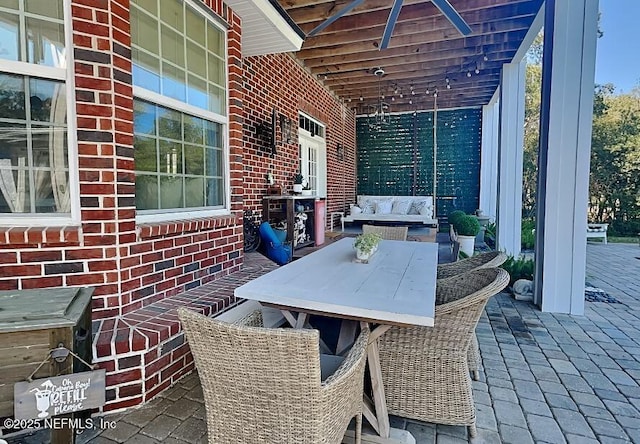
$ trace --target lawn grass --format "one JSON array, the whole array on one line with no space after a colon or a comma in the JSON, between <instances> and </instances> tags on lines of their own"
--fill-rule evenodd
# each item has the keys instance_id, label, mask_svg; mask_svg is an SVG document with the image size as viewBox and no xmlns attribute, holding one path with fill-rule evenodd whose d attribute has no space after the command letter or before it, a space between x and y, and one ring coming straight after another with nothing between
<instances>
[{"instance_id":1,"label":"lawn grass","mask_svg":"<svg viewBox=\"0 0 640 444\"><path fill-rule=\"evenodd\" d=\"M608 242L617 243L637 243L639 242L639 238L637 236L631 237L608 236L607 238Z\"/></svg>"}]
</instances>

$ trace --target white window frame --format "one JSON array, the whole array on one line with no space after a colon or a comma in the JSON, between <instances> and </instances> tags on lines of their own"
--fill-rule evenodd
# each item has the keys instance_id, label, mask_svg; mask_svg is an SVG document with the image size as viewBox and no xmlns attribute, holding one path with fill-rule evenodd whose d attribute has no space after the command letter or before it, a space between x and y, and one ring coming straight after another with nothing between
<instances>
[{"instance_id":1,"label":"white window frame","mask_svg":"<svg viewBox=\"0 0 640 444\"><path fill-rule=\"evenodd\" d=\"M312 136L311 132L306 130L301 127L298 128L298 139L299 146L305 140L311 143L318 145L318 159L316 159L318 186L314 191L317 197L327 197L327 158L326 133L326 127L324 124L305 113L299 112L300 116L310 120L322 127L324 136L314 135ZM299 160L300 173L305 177L305 181L309 176L309 163L308 152L302 151Z\"/></svg>"},{"instance_id":2,"label":"white window frame","mask_svg":"<svg viewBox=\"0 0 640 444\"><path fill-rule=\"evenodd\" d=\"M43 66L26 62L0 59L0 72L8 74L42 78L46 80L53 80L64 81L66 93L67 117L67 144L69 173L70 213L57 214L53 213L0 213L0 226L32 226L36 227L51 226L81 226L79 173L77 131L77 123L75 93L75 76L74 69L73 38L71 0L63 0L63 18L65 41L65 54L68 65L64 68L57 68L49 66Z\"/></svg>"},{"instance_id":3,"label":"white window frame","mask_svg":"<svg viewBox=\"0 0 640 444\"><path fill-rule=\"evenodd\" d=\"M216 17L203 6L191 0L182 0L195 11L203 15L206 20L221 31L224 37L224 52L225 68L224 72L225 104L227 116L212 112L135 85L132 81L134 99L144 100L152 104L165 107L222 125L222 157L224 193L225 202L222 208L211 208L203 207L199 208L136 210L135 220L137 224L165 222L180 219L188 219L231 215L231 190L230 167L229 130L229 96L228 63L228 30L220 23L220 19Z\"/></svg>"}]
</instances>

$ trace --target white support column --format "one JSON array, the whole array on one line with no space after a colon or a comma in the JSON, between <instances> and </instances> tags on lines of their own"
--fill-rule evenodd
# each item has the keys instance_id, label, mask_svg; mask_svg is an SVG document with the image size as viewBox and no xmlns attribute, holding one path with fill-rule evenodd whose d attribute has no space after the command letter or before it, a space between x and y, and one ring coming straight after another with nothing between
<instances>
[{"instance_id":1,"label":"white support column","mask_svg":"<svg viewBox=\"0 0 640 444\"><path fill-rule=\"evenodd\" d=\"M586 233L590 151L598 13L598 0L545 0L545 33L543 63L539 169L537 205L535 300L543 311L582 314L584 310L585 267L586 259Z\"/></svg>"},{"instance_id":2,"label":"white support column","mask_svg":"<svg viewBox=\"0 0 640 444\"><path fill-rule=\"evenodd\" d=\"M497 248L513 256L519 255L521 250L521 226L524 134L525 62L503 64L501 83L499 132L498 177L497 240Z\"/></svg>"},{"instance_id":3,"label":"white support column","mask_svg":"<svg viewBox=\"0 0 640 444\"><path fill-rule=\"evenodd\" d=\"M480 186L479 208L483 210L484 214L495 221L497 209L497 188L498 166L498 133L499 111L499 100L500 90L498 89L489 103L483 106L481 155Z\"/></svg>"}]
</instances>

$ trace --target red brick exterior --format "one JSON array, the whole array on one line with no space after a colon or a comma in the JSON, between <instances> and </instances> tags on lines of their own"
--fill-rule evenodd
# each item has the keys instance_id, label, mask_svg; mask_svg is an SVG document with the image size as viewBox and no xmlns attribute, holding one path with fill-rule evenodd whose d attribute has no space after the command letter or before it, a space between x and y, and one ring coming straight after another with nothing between
<instances>
[{"instance_id":1,"label":"red brick exterior","mask_svg":"<svg viewBox=\"0 0 640 444\"><path fill-rule=\"evenodd\" d=\"M325 89L321 83L288 54L276 54L244 58L244 77L246 92L244 104L245 110L244 135L244 154L245 206L254 209L261 209L261 200L267 189L266 176L269 171L273 173L277 184L282 184L285 191L291 192L293 184L292 177L298 169L298 141L297 131L299 111L306 113L325 125L327 149L327 214L333 211L341 211L351 203L355 202L356 175L355 136L355 119L352 111ZM261 124L271 121L271 114L274 106L278 112L293 120L294 133L289 144L283 143L278 131L277 155L273 158L268 154L264 142L256 133L256 128ZM338 143L342 144L345 150L344 160L337 160L336 148Z\"/></svg>"},{"instance_id":2,"label":"red brick exterior","mask_svg":"<svg viewBox=\"0 0 640 444\"><path fill-rule=\"evenodd\" d=\"M282 54L241 59L241 19L219 0L203 0L228 26L229 135L231 190L231 214L227 216L141 225L135 223L135 172L133 142L133 97L131 81L131 45L129 19L129 0L72 0L75 85L67 85L75 90L81 226L75 227L0 227L0 289L18 289L66 286L93 286L94 360L107 370L107 410L116 410L144 402L191 370L193 362L187 347L176 338L181 337L175 315L153 316L145 311L151 303L158 308L167 297L175 304L184 292L239 270L243 264L242 237L242 209L247 206L258 210L266 187L265 175L270 168L279 182L291 188L291 178L298 165L297 133L298 111L302 110L326 125L328 185L328 212L343 208L355 199L355 117L291 56ZM276 158L265 155L255 136L255 125L268 120L273 106L294 121L293 143L279 146ZM203 311L210 314L234 303L233 294L228 294ZM336 143L345 146L345 160L337 161Z\"/></svg>"}]
</instances>

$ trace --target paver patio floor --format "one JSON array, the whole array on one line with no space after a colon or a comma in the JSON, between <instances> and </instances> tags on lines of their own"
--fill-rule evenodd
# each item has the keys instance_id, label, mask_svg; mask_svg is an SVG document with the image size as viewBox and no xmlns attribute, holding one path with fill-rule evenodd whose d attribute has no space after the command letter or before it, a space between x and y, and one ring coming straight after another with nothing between
<instances>
[{"instance_id":1,"label":"paver patio floor","mask_svg":"<svg viewBox=\"0 0 640 444\"><path fill-rule=\"evenodd\" d=\"M500 443L611 443L640 442L640 283L640 249L637 244L588 244L587 283L604 291L620 303L586 302L585 316L574 316L542 313L530 303L516 301L506 294L500 294L490 301L477 329L484 367L480 381L473 383L479 436L471 442ZM105 418L118 421L115 429L87 431L78 438L80 443L206 443L206 428L201 388L195 372L143 407ZM408 429L420 444L467 443L466 427L437 426L392 417L392 426ZM44 442L35 435L14 442Z\"/></svg>"}]
</instances>

